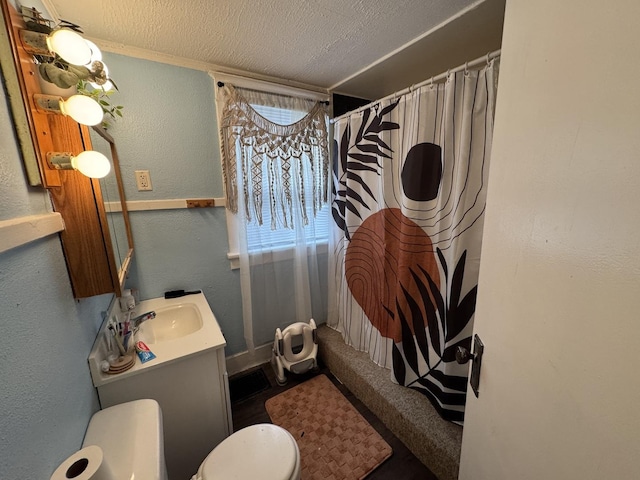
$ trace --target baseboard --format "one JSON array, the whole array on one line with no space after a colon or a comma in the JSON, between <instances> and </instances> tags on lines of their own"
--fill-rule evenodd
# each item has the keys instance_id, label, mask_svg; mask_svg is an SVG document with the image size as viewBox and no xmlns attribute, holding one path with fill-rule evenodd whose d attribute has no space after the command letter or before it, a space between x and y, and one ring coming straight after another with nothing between
<instances>
[{"instance_id":1,"label":"baseboard","mask_svg":"<svg viewBox=\"0 0 640 480\"><path fill-rule=\"evenodd\" d=\"M267 362L271 360L272 344L270 343L256 348L252 354L247 351L236 354L226 357L226 363L227 371L230 376Z\"/></svg>"}]
</instances>

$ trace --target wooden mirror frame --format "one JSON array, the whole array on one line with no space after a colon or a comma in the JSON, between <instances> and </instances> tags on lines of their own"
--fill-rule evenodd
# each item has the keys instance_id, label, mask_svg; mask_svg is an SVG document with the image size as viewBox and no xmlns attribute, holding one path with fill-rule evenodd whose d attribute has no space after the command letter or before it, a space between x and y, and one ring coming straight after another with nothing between
<instances>
[{"instance_id":1,"label":"wooden mirror frame","mask_svg":"<svg viewBox=\"0 0 640 480\"><path fill-rule=\"evenodd\" d=\"M114 260L116 264L118 272L118 282L121 291L124 287L124 284L126 280L133 255L133 239L126 201L118 154L115 141L111 135L103 128L99 126L95 126L91 129L109 143L110 147L113 172L115 175L120 203L119 209L123 216L126 233L127 243L128 241L127 250L120 263L114 252ZM106 208L105 211L105 218L107 226L107 232L111 238L108 222ZM82 133L86 136L89 132L85 129ZM113 251L113 243L112 245L112 253Z\"/></svg>"}]
</instances>

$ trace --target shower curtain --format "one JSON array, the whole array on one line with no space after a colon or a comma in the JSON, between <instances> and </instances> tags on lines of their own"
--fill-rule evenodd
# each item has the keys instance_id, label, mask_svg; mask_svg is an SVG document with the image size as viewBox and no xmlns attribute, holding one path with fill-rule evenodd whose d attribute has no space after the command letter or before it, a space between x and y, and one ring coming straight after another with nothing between
<instances>
[{"instance_id":1,"label":"shower curtain","mask_svg":"<svg viewBox=\"0 0 640 480\"><path fill-rule=\"evenodd\" d=\"M468 366L455 362L455 350L460 346L470 349L477 287L485 197L492 137L493 111L497 77L497 62L493 60L480 70L466 70L449 74L444 83L428 84L397 98L389 99L334 123L332 230L330 249L330 304L329 325L342 333L346 343L361 351L367 351L374 362L391 369L392 380L415 389L427 396L444 419L463 424Z\"/></svg>"}]
</instances>

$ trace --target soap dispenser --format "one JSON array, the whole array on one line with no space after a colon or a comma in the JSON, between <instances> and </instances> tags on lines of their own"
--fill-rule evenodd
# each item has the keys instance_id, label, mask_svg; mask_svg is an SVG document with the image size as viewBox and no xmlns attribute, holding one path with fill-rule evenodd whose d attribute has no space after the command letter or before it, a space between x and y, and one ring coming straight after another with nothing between
<instances>
[{"instance_id":1,"label":"soap dispenser","mask_svg":"<svg viewBox=\"0 0 640 480\"><path fill-rule=\"evenodd\" d=\"M120 302L120 307L122 312L127 312L133 310L135 307L135 299L132 293L131 289L124 289L122 295L119 300Z\"/></svg>"}]
</instances>

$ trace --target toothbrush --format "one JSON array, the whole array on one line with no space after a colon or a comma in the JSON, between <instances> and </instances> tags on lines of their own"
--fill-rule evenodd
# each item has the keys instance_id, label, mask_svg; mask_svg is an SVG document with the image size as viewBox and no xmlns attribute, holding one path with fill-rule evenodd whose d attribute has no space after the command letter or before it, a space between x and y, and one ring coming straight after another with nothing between
<instances>
[{"instance_id":1,"label":"toothbrush","mask_svg":"<svg viewBox=\"0 0 640 480\"><path fill-rule=\"evenodd\" d=\"M125 351L129 350L129 344L132 336L132 332L128 331L124 336L123 341L123 346L125 350Z\"/></svg>"},{"instance_id":2,"label":"toothbrush","mask_svg":"<svg viewBox=\"0 0 640 480\"><path fill-rule=\"evenodd\" d=\"M128 310L126 319L124 323L124 329L123 333L125 337L130 331L130 320L132 312L132 310Z\"/></svg>"},{"instance_id":3,"label":"toothbrush","mask_svg":"<svg viewBox=\"0 0 640 480\"><path fill-rule=\"evenodd\" d=\"M109 328L111 331L116 340L117 345L121 355L124 356L126 353L125 349L119 336L116 331L112 325L110 325Z\"/></svg>"}]
</instances>

